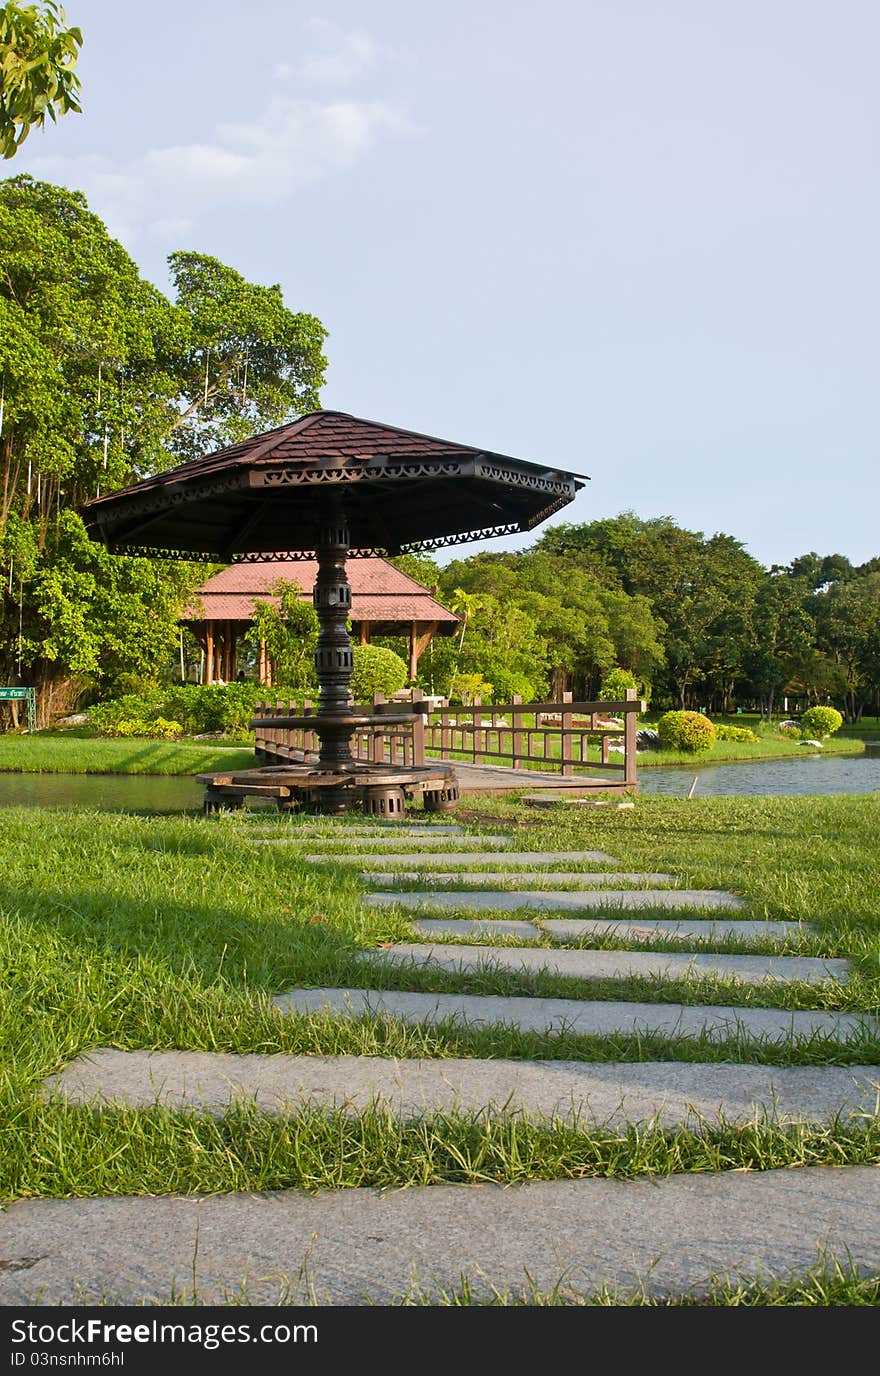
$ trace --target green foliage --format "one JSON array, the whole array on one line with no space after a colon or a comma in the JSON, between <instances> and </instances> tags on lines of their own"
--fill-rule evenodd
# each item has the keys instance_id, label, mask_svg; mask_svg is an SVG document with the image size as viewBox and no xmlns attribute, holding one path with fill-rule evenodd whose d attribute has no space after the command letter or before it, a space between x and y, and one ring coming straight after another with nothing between
<instances>
[{"instance_id":1,"label":"green foliage","mask_svg":"<svg viewBox=\"0 0 880 1376\"><path fill-rule=\"evenodd\" d=\"M351 681L351 692L354 703L369 703L376 692L387 696L404 688L408 678L408 667L405 661L389 649L372 645L358 645L353 648L353 669Z\"/></svg>"},{"instance_id":2,"label":"green foliage","mask_svg":"<svg viewBox=\"0 0 880 1376\"><path fill-rule=\"evenodd\" d=\"M174 252L168 259L178 307L187 315L188 331L184 347L174 353L173 366L179 389L179 411L170 430L169 447L185 460L283 424L297 414L319 409L319 389L327 362L321 351L326 333L317 317L285 308L280 285L264 286L247 282L239 273L210 256L191 252Z\"/></svg>"},{"instance_id":3,"label":"green foliage","mask_svg":"<svg viewBox=\"0 0 880 1376\"><path fill-rule=\"evenodd\" d=\"M78 27L67 28L65 12L52 0L43 0L42 5L18 3L14 0L8 0L0 9L0 152L5 160L12 158L33 127L43 127L47 116L54 122L59 114L81 111L77 99L80 86L75 70L82 34Z\"/></svg>"},{"instance_id":4,"label":"green foliage","mask_svg":"<svg viewBox=\"0 0 880 1376\"><path fill-rule=\"evenodd\" d=\"M297 406L314 406L323 374L322 327L311 317L295 316L285 309L277 288L254 287L222 264L192 254L174 256L175 305L141 277L135 264L77 193L20 176L0 182L0 372L4 389L4 420L0 451L0 677L8 680L19 672L45 696L74 674L110 695L133 682L155 680L174 652L178 617L205 573L195 565L113 556L88 540L77 510L89 499L168 467L175 454L195 453L200 443L226 442L290 417ZM202 366L209 352L207 401Z\"/></svg>"},{"instance_id":5,"label":"green foliage","mask_svg":"<svg viewBox=\"0 0 880 1376\"><path fill-rule=\"evenodd\" d=\"M617 667L608 672L600 685L598 695L600 699L611 701L620 701L625 699L627 690L637 690L638 686L635 675L629 670Z\"/></svg>"},{"instance_id":6,"label":"green foliage","mask_svg":"<svg viewBox=\"0 0 880 1376\"><path fill-rule=\"evenodd\" d=\"M261 641L265 646L271 665L274 684L297 694L312 696L317 692L314 658L318 635L318 618L311 601L304 598L302 588L294 580L280 579L272 587L271 594L277 601L255 600L252 625L245 639L252 652L257 655Z\"/></svg>"},{"instance_id":7,"label":"green foliage","mask_svg":"<svg viewBox=\"0 0 880 1376\"><path fill-rule=\"evenodd\" d=\"M743 743L755 743L759 742L759 736L749 728L738 727L721 723L723 724L714 724L715 736L716 741L731 741Z\"/></svg>"},{"instance_id":8,"label":"green foliage","mask_svg":"<svg viewBox=\"0 0 880 1376\"><path fill-rule=\"evenodd\" d=\"M173 738L162 734L162 727L155 733L152 728L169 720L187 735L218 733L241 738L247 735L256 702L263 700L271 690L252 682L223 685L206 685L184 684L142 695L127 695L95 705L89 711L90 721L104 734L112 736L136 734L158 739ZM150 729L134 732L125 729L128 723L136 723Z\"/></svg>"},{"instance_id":9,"label":"green foliage","mask_svg":"<svg viewBox=\"0 0 880 1376\"><path fill-rule=\"evenodd\" d=\"M144 719L120 719L106 729L106 734L114 737L151 739L158 740L174 740L182 734L183 728L179 722L166 719L160 716L148 721Z\"/></svg>"},{"instance_id":10,"label":"green foliage","mask_svg":"<svg viewBox=\"0 0 880 1376\"><path fill-rule=\"evenodd\" d=\"M657 726L661 744L664 748L690 752L701 752L711 749L716 739L715 727L708 718L699 713L678 710L665 713L659 720Z\"/></svg>"},{"instance_id":11,"label":"green foliage","mask_svg":"<svg viewBox=\"0 0 880 1376\"><path fill-rule=\"evenodd\" d=\"M842 714L833 707L820 705L811 708L804 712L801 718L801 731L803 738L823 738L834 734L842 726L843 719Z\"/></svg>"},{"instance_id":12,"label":"green foliage","mask_svg":"<svg viewBox=\"0 0 880 1376\"><path fill-rule=\"evenodd\" d=\"M488 703L492 701L495 689L493 683L487 681L478 673L457 674L454 683L453 690L449 697L450 702L465 705L472 705L478 696L484 702Z\"/></svg>"},{"instance_id":13,"label":"green foliage","mask_svg":"<svg viewBox=\"0 0 880 1376\"><path fill-rule=\"evenodd\" d=\"M388 562L414 580L429 589L433 589L439 585L441 577L441 567L430 555L405 554L390 558Z\"/></svg>"}]
</instances>

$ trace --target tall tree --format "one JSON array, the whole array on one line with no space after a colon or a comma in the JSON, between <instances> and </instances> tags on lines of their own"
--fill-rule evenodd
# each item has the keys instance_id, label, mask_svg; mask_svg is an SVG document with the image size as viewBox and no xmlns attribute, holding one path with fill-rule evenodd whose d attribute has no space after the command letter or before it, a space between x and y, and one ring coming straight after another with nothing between
<instances>
[{"instance_id":1,"label":"tall tree","mask_svg":"<svg viewBox=\"0 0 880 1376\"><path fill-rule=\"evenodd\" d=\"M66 26L65 12L52 0L45 0L42 5L23 5L13 0L0 7L0 152L5 160L12 158L33 127L43 127L47 116L54 122L59 114L81 111L77 100L80 86L75 69L82 38L80 28Z\"/></svg>"},{"instance_id":2,"label":"tall tree","mask_svg":"<svg viewBox=\"0 0 880 1376\"><path fill-rule=\"evenodd\" d=\"M133 560L97 561L76 511L85 500L166 467L179 455L178 438L185 431L192 453L199 434L225 442L244 428L264 429L296 414L296 404L314 404L325 361L316 346L324 338L319 322L287 311L276 289L254 288L218 263L215 276L239 281L238 303L270 294L265 339L258 319L220 294L213 318L214 337L231 340L239 333L259 359L254 391L237 399L231 383L191 407L194 339L205 338L205 291L189 286L173 304L139 275L136 266L78 194L22 176L0 183L0 597L0 677L17 674L41 688L45 711L64 679L108 684L122 673L143 671L142 647L157 640L139 632L140 616L174 626L175 609L201 580L195 566L156 563L170 596L162 596L151 571L136 572ZM106 592L125 587L131 632L129 650L113 628L121 603ZM303 350L295 367L293 342L303 320Z\"/></svg>"}]
</instances>

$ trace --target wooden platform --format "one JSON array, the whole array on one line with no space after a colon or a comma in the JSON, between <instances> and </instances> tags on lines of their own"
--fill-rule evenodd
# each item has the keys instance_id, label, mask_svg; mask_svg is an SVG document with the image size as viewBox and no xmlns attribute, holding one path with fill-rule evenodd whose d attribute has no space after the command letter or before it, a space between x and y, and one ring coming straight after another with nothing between
<instances>
[{"instance_id":1,"label":"wooden platform","mask_svg":"<svg viewBox=\"0 0 880 1376\"><path fill-rule=\"evenodd\" d=\"M406 799L420 799L426 811L444 811L455 805L459 797L455 767L444 763L415 767L403 767L357 762L334 769L303 761L259 767L252 770L197 775L197 780L205 785L203 808L204 813L240 808L249 796L274 800L280 811L342 812L358 806L369 814L392 817L402 817Z\"/></svg>"},{"instance_id":2,"label":"wooden platform","mask_svg":"<svg viewBox=\"0 0 880 1376\"><path fill-rule=\"evenodd\" d=\"M637 787L613 776L597 777L573 775L564 776L557 772L541 771L504 766L477 765L456 761L454 766L460 793L497 792L517 792L528 789L556 790L577 796L590 796L597 793L613 793L636 792Z\"/></svg>"}]
</instances>

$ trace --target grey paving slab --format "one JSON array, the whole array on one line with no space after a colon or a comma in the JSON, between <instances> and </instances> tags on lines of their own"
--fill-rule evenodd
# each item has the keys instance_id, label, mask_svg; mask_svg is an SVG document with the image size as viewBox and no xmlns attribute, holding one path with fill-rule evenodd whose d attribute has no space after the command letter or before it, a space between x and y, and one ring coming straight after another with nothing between
<instances>
[{"instance_id":1,"label":"grey paving slab","mask_svg":"<svg viewBox=\"0 0 880 1376\"><path fill-rule=\"evenodd\" d=\"M495 851L479 852L457 851L433 851L422 853L401 852L397 853L339 853L332 856L334 862L367 865L379 863L416 865L421 869L423 865L441 865L445 867L457 867L475 864L487 864L507 866L553 865L560 862L617 864L615 858L604 852L592 850L552 852L530 851ZM319 862L331 858L327 855L308 855L307 860ZM494 839L481 837L481 841Z\"/></svg>"},{"instance_id":2,"label":"grey paving slab","mask_svg":"<svg viewBox=\"0 0 880 1376\"><path fill-rule=\"evenodd\" d=\"M742 898L723 891L678 889L654 890L624 890L602 889L594 891L586 890L573 892L532 890L494 891L403 891L365 894L361 900L369 906L380 907L398 906L410 909L472 909L502 911L532 909L548 912L558 909L613 908L620 909L672 909L696 907L706 909L739 909L746 905Z\"/></svg>"},{"instance_id":3,"label":"grey paving slab","mask_svg":"<svg viewBox=\"0 0 880 1376\"><path fill-rule=\"evenodd\" d=\"M521 871L457 871L453 876L447 871L410 870L382 871L364 871L362 877L372 883L382 884L403 881L421 880L427 882L439 882L453 878L457 884L476 888L502 884L525 884L533 888L537 880L544 886L558 886L576 889L613 886L620 884L647 885L675 883L673 875L657 872L650 873L555 871L537 872L533 869Z\"/></svg>"},{"instance_id":4,"label":"grey paving slab","mask_svg":"<svg viewBox=\"0 0 880 1376\"><path fill-rule=\"evenodd\" d=\"M432 1025L449 1021L467 1027L505 1026L524 1031L602 1036L654 1032L669 1036L694 1037L705 1036L713 1040L741 1039L788 1043L824 1041L839 1044L880 1037L880 1019L860 1014L832 1013L820 1010L797 1010L621 1001L597 1001L509 996L446 994L341 987L290 990L272 1000L282 1012L290 1014L322 1014L335 1017L387 1016L413 1023Z\"/></svg>"},{"instance_id":5,"label":"grey paving slab","mask_svg":"<svg viewBox=\"0 0 880 1376\"><path fill-rule=\"evenodd\" d=\"M606 936L646 943L659 939L687 941L692 944L710 944L729 939L748 941L767 939L778 942L798 939L803 933L816 930L807 924L753 920L662 919L641 923L612 919L538 919L534 922L500 919L472 918L466 919L423 918L413 920L411 925L415 931L428 936L439 934L471 937L486 932L537 937L543 933L555 938L585 938Z\"/></svg>"},{"instance_id":6,"label":"grey paving slab","mask_svg":"<svg viewBox=\"0 0 880 1376\"><path fill-rule=\"evenodd\" d=\"M353 838L366 847L378 847L373 858L368 850L358 853L310 855L308 859L318 861L330 858L361 863L366 859L376 858L381 860L402 858L410 863L421 858L420 846L424 846L432 838L383 836ZM473 849L450 852L435 850L424 852L428 860L433 863L446 858L451 854L457 857L463 854L468 864L480 859L479 847L487 845L501 848L513 845L510 837L498 835L464 836L453 837L435 837L438 847L451 842L458 847L468 847ZM325 844L339 847L341 837L328 837ZM492 862L498 859L498 851L487 852ZM320 844L319 837L308 838L310 844ZM391 856L386 855L383 849L386 845L392 850ZM252 838L256 845L260 840L269 838ZM393 851L398 845L401 849L398 854Z\"/></svg>"},{"instance_id":7,"label":"grey paving slab","mask_svg":"<svg viewBox=\"0 0 880 1376\"><path fill-rule=\"evenodd\" d=\"M547 918L540 921L540 926L546 933L555 937L576 938L603 935L614 935L634 941L648 941L658 938L709 942L731 939L750 941L757 939L778 941L795 940L805 935L814 935L818 929L810 923L740 919L694 919L674 918L635 922L615 919L563 919Z\"/></svg>"},{"instance_id":8,"label":"grey paving slab","mask_svg":"<svg viewBox=\"0 0 880 1376\"><path fill-rule=\"evenodd\" d=\"M442 944L399 943L392 948L360 953L366 958L382 963L439 967L458 971L491 968L515 972L545 972L581 979L624 979L633 977L696 978L716 976L750 984L762 984L768 981L798 981L817 983L832 980L846 981L850 964L845 960L816 957L751 954L720 954L709 952L664 952L466 945L450 943Z\"/></svg>"},{"instance_id":9,"label":"grey paving slab","mask_svg":"<svg viewBox=\"0 0 880 1376\"><path fill-rule=\"evenodd\" d=\"M386 837L411 839L415 838L430 841L436 837L460 836L465 835L461 826L427 827L406 827L393 824L371 827L364 827L347 825L334 828L306 828L294 822L278 829L278 833L259 838L293 842L299 840L321 841L326 840L336 844L345 839L359 840L363 838L370 841L377 840L384 841Z\"/></svg>"},{"instance_id":10,"label":"grey paving slab","mask_svg":"<svg viewBox=\"0 0 880 1376\"><path fill-rule=\"evenodd\" d=\"M337 1108L354 1115L380 1104L402 1117L449 1110L505 1116L562 1117L586 1124L616 1125L655 1120L666 1126L748 1122L756 1119L825 1121L835 1116L860 1122L875 1116L880 1085L880 1066L769 1067L752 1065L665 1062L631 1063L457 1059L387 1059L373 1056L241 1055L200 1052L121 1051L104 1047L81 1057L43 1084L43 1097L60 1094L73 1103L109 1102L144 1108L156 1104L223 1114L234 1101L249 1101L271 1114L295 1113L306 1108Z\"/></svg>"},{"instance_id":11,"label":"grey paving slab","mask_svg":"<svg viewBox=\"0 0 880 1376\"><path fill-rule=\"evenodd\" d=\"M880 1269L880 1167L861 1166L681 1175L659 1180L592 1179L532 1182L514 1185L439 1185L392 1190L357 1188L308 1194L292 1190L263 1195L26 1200L14 1203L0 1215L0 1305L69 1305L102 1298L113 1304L148 1303L197 1291L201 1303L217 1303L246 1284L248 1300L270 1305L286 1294L302 1303L347 1305L388 1304L417 1284L430 1293L458 1289L464 1275L478 1291L562 1287L583 1290L638 1287L662 1296L702 1287L712 1273L785 1279L815 1266L817 1255L838 1255L870 1274Z\"/></svg>"},{"instance_id":12,"label":"grey paving slab","mask_svg":"<svg viewBox=\"0 0 880 1376\"><path fill-rule=\"evenodd\" d=\"M470 937L484 934L507 935L529 938L538 938L542 931L536 923L507 919L476 918L478 919L428 919L416 920L411 923L415 931L430 936L440 934Z\"/></svg>"}]
</instances>

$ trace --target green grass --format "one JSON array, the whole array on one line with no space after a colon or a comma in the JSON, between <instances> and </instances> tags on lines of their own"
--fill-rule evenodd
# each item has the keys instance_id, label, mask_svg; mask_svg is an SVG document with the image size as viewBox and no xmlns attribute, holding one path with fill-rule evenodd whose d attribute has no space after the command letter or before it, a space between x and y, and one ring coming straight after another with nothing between
<instances>
[{"instance_id":1,"label":"green grass","mask_svg":"<svg viewBox=\"0 0 880 1376\"><path fill-rule=\"evenodd\" d=\"M297 820L269 815L146 817L78 810L0 809L0 1139L0 1197L422 1183L444 1180L557 1178L571 1173L623 1174L880 1161L880 1131L875 1124L782 1130L770 1124L691 1135L651 1128L623 1135L536 1124L503 1125L446 1114L400 1125L376 1111L351 1121L318 1112L288 1123L240 1109L219 1120L160 1109L95 1111L42 1102L40 1082L92 1047L437 1057L464 1056L599 1060L749 1061L772 1064L880 1064L880 1036L840 1046L821 1036L795 1045L654 1036L594 1037L524 1033L503 1027L415 1026L388 1019L281 1016L270 997L292 986L360 985L613 999L628 998L877 1010L880 985L880 852L880 795L810 798L640 799L634 811L536 812L510 798L469 799L459 815L484 831L506 830L529 849L604 849L617 858L614 868L666 870L687 886L734 888L749 901L741 915L816 922L820 951L851 953L858 971L849 985L793 985L784 995L724 981L583 981L487 971L472 974L366 966L358 954L412 935L403 913L360 906L364 884L354 867L304 862L322 844L310 838L279 847L251 845L253 834L297 836Z\"/></svg>"},{"instance_id":2,"label":"green grass","mask_svg":"<svg viewBox=\"0 0 880 1376\"><path fill-rule=\"evenodd\" d=\"M148 775L181 776L227 769L241 770L256 767L253 751L240 746L197 742L163 742L38 734L32 735L0 735L0 772Z\"/></svg>"}]
</instances>

